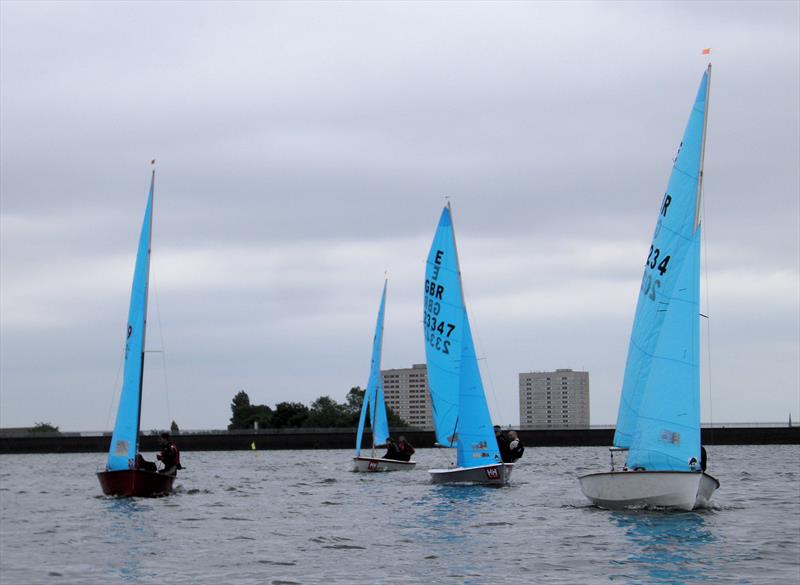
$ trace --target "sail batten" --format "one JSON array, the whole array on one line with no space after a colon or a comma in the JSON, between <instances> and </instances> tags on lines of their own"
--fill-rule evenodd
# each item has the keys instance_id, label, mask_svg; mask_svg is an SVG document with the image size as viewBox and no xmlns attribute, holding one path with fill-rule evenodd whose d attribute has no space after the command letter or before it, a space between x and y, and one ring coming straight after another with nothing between
<instances>
[{"instance_id":1,"label":"sail batten","mask_svg":"<svg viewBox=\"0 0 800 585\"><path fill-rule=\"evenodd\" d=\"M138 246L132 285L126 336L123 382L114 429L109 450L107 470L133 469L138 448L138 436L140 425L147 309L154 188L154 172L153 172Z\"/></svg>"},{"instance_id":2,"label":"sail batten","mask_svg":"<svg viewBox=\"0 0 800 585\"><path fill-rule=\"evenodd\" d=\"M616 447L629 448L627 467L651 470L691 470L700 457L699 388L699 285L701 229L699 215L703 156L707 118L709 69L703 75L675 161L666 192L662 198L652 242L646 261L630 341L614 441Z\"/></svg>"}]
</instances>

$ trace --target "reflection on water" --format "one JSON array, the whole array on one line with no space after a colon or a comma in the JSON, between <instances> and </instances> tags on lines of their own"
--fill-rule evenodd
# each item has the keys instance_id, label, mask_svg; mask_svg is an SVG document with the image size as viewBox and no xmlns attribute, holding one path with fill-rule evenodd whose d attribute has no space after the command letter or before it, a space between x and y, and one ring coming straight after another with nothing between
<instances>
[{"instance_id":1,"label":"reflection on water","mask_svg":"<svg viewBox=\"0 0 800 585\"><path fill-rule=\"evenodd\" d=\"M458 541L463 540L468 532L464 530L465 521L471 524L480 519L481 509L491 503L491 496L494 490L482 486L460 485L434 485L424 496L413 504L418 513L417 523L421 530L421 537L436 541Z\"/></svg>"},{"instance_id":2,"label":"reflection on water","mask_svg":"<svg viewBox=\"0 0 800 585\"><path fill-rule=\"evenodd\" d=\"M492 517L493 497L498 491L484 486L462 485L434 485L414 504L415 516L415 539L432 553L429 557L440 556L446 559L448 576L464 584L485 583L485 569L479 564L492 546Z\"/></svg>"},{"instance_id":3,"label":"reflection on water","mask_svg":"<svg viewBox=\"0 0 800 585\"><path fill-rule=\"evenodd\" d=\"M642 574L646 575L648 583L679 583L705 581L713 581L713 562L704 551L705 546L716 541L715 536L708 528L703 514L694 512L678 513L640 510L627 512L611 512L610 521L623 530L631 551L626 561L611 561L626 568L635 568L637 575L630 577L636 580Z\"/></svg>"},{"instance_id":4,"label":"reflection on water","mask_svg":"<svg viewBox=\"0 0 800 585\"><path fill-rule=\"evenodd\" d=\"M107 504L106 508L108 524L106 538L113 551L110 557L115 559L109 568L124 581L135 583L140 582L145 578L155 577L156 573L144 570L142 560L148 555L158 554L152 550L159 547L158 536L154 526L150 523L146 515L150 508L147 502L137 498L104 498ZM166 542L163 546L166 551Z\"/></svg>"}]
</instances>

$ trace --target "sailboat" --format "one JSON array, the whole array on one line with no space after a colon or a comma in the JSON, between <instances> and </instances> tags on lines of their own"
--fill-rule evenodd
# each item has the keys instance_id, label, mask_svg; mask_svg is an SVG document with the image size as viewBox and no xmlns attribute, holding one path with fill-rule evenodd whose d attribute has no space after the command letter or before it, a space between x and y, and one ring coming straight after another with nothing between
<instances>
[{"instance_id":1,"label":"sailboat","mask_svg":"<svg viewBox=\"0 0 800 585\"><path fill-rule=\"evenodd\" d=\"M611 509L650 506L689 510L707 505L720 482L706 473L700 431L700 386L699 321L701 220L700 216L704 157L711 70L710 64L703 76L674 164L667 190L660 203L655 231L646 262L632 330L612 450L612 468L610 472L588 474L579 478L582 491L595 505ZM627 461L619 471L614 468L614 453L627 450Z\"/></svg>"},{"instance_id":2,"label":"sailboat","mask_svg":"<svg viewBox=\"0 0 800 585\"><path fill-rule=\"evenodd\" d=\"M448 469L429 469L433 483L505 484L513 471L513 464L502 462L490 417L479 370L464 299L461 276L450 205L443 209L426 263L424 302L424 328L427 368L437 445L456 448L456 466Z\"/></svg>"},{"instance_id":3,"label":"sailboat","mask_svg":"<svg viewBox=\"0 0 800 585\"><path fill-rule=\"evenodd\" d=\"M362 404L357 433L353 470L357 472L370 472L411 470L416 466L416 461L402 461L375 457L375 447L385 444L389 438L389 429L380 370L386 295L388 281L385 281L381 298L374 336L369 379ZM367 413L372 427L372 436L371 457L361 456L361 448Z\"/></svg>"},{"instance_id":4,"label":"sailboat","mask_svg":"<svg viewBox=\"0 0 800 585\"><path fill-rule=\"evenodd\" d=\"M154 174L153 170L145 213L139 241L133 280L127 329L123 384L105 470L97 474L104 495L129 496L150 496L166 494L172 491L174 476L137 468L137 462L141 407L145 341L149 276L154 184Z\"/></svg>"}]
</instances>

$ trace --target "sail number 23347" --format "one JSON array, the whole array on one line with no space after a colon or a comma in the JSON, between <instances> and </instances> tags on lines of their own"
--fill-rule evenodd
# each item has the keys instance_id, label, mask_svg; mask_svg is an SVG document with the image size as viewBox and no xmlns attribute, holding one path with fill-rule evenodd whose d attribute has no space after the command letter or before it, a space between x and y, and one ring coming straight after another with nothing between
<instances>
[{"instance_id":1,"label":"sail number 23347","mask_svg":"<svg viewBox=\"0 0 800 585\"><path fill-rule=\"evenodd\" d=\"M441 303L444 299L445 287L438 282L439 272L444 252L438 249L434 259L434 264L430 273L430 278L425 281L424 325L426 340L430 347L449 355L451 342L450 338L457 326L440 317Z\"/></svg>"}]
</instances>

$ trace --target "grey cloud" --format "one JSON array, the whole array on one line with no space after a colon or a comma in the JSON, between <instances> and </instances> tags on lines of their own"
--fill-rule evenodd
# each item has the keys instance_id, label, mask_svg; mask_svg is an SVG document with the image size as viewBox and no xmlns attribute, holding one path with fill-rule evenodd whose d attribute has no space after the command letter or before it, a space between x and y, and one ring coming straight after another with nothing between
<instances>
[{"instance_id":1,"label":"grey cloud","mask_svg":"<svg viewBox=\"0 0 800 585\"><path fill-rule=\"evenodd\" d=\"M704 64L699 49L711 45L715 62L705 176L707 253L717 322L742 323L715 337L717 356L748 354L763 368L775 366L769 356L797 354L797 288L773 279L781 270L796 279L800 236L800 147L798 6L791 3L476 3L412 4L3 3L0 41L0 270L3 299L1 424L27 424L39 403L66 384L93 405L107 400L115 366L151 158L158 159L153 269L169 353L173 417L186 405L185 426L223 426L229 398L241 385L264 402L340 392L363 381L382 271L392 272L384 365L395 368L423 360L416 306L422 265L444 195L452 196L468 291L496 389L500 421L516 421L516 372L530 368L585 366L592 372L594 422L613 421L640 269L661 196ZM719 408L729 418L781 418L790 407L799 417L798 372L784 357L775 374L778 398L763 409L746 396L758 379L756 366L718 356L725 368L717 381L739 397L740 410ZM63 426L87 428L102 424L95 405L74 413L62 404ZM586 293L574 316L547 317L546 310ZM777 344L750 345L746 332ZM35 355L47 355L45 372ZM335 248L341 255L315 256Z\"/></svg>"}]
</instances>

